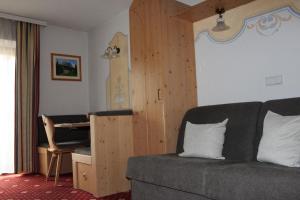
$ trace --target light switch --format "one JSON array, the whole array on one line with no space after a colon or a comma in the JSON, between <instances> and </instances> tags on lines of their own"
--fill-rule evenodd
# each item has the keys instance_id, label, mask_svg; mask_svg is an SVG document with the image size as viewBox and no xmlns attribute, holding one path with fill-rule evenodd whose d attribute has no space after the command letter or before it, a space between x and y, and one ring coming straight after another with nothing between
<instances>
[{"instance_id":1,"label":"light switch","mask_svg":"<svg viewBox=\"0 0 300 200\"><path fill-rule=\"evenodd\" d=\"M265 85L267 86L282 85L283 83L283 77L282 75L278 75L276 76L270 76L265 78Z\"/></svg>"}]
</instances>

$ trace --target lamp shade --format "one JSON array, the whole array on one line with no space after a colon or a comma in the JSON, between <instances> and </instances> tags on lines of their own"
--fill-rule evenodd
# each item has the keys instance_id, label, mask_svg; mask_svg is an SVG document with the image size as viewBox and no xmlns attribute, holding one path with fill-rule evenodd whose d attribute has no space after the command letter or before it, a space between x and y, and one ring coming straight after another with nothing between
<instances>
[{"instance_id":1,"label":"lamp shade","mask_svg":"<svg viewBox=\"0 0 300 200\"><path fill-rule=\"evenodd\" d=\"M216 26L212 28L212 31L217 32L225 31L226 30L230 29L230 28L229 26L225 24L225 22L224 18L219 18L218 17Z\"/></svg>"},{"instance_id":2,"label":"lamp shade","mask_svg":"<svg viewBox=\"0 0 300 200\"><path fill-rule=\"evenodd\" d=\"M217 23L215 27L212 28L212 31L217 32L225 31L226 30L230 29L230 27L229 26L225 24L225 19L224 21L223 14L225 13L225 9L223 8L219 8L215 10L217 11L216 12L219 16L216 21L216 23Z\"/></svg>"}]
</instances>

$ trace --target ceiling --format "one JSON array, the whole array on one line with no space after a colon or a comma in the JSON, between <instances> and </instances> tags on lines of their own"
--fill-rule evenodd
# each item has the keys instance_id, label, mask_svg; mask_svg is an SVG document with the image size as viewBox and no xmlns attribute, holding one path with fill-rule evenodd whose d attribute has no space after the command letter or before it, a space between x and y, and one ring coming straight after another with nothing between
<instances>
[{"instance_id":1,"label":"ceiling","mask_svg":"<svg viewBox=\"0 0 300 200\"><path fill-rule=\"evenodd\" d=\"M67 27L74 29L80 30L87 31L97 26L103 22L109 19L123 11L129 8L132 0L0 0L0 12L4 12L10 14L31 18L39 20L45 21L49 24Z\"/></svg>"},{"instance_id":2,"label":"ceiling","mask_svg":"<svg viewBox=\"0 0 300 200\"><path fill-rule=\"evenodd\" d=\"M123 11L127 10L130 6L132 0L0 0L0 11L9 14L16 15L39 20L46 21L48 24L61 26L84 31L88 31L113 17ZM177 0L190 5L195 5L203 0Z\"/></svg>"}]
</instances>

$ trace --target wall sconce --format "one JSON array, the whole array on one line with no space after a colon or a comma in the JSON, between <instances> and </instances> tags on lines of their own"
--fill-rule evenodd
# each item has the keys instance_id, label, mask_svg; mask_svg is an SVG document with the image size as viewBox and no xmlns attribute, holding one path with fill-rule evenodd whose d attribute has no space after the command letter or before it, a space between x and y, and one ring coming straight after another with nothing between
<instances>
[{"instance_id":1,"label":"wall sconce","mask_svg":"<svg viewBox=\"0 0 300 200\"><path fill-rule=\"evenodd\" d=\"M111 59L116 58L120 56L120 48L115 45L114 47L110 47L110 46L106 49L104 54L101 56L106 59Z\"/></svg>"},{"instance_id":2,"label":"wall sconce","mask_svg":"<svg viewBox=\"0 0 300 200\"><path fill-rule=\"evenodd\" d=\"M224 12L225 14L225 9L223 8L217 8L216 11L216 13L220 16L218 17L216 22L217 22L216 26L212 28L212 31L217 32L225 31L226 30L230 29L230 27L229 26L225 24L225 19L223 17Z\"/></svg>"}]
</instances>

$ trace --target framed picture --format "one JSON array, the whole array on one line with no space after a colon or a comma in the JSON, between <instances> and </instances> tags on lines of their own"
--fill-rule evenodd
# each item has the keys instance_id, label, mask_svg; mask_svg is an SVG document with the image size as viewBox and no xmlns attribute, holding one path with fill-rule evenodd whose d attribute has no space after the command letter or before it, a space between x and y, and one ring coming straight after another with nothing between
<instances>
[{"instance_id":1,"label":"framed picture","mask_svg":"<svg viewBox=\"0 0 300 200\"><path fill-rule=\"evenodd\" d=\"M81 57L79 56L61 54L51 53L51 70L52 80L58 80L77 81L81 81L82 74L81 73Z\"/></svg>"}]
</instances>

